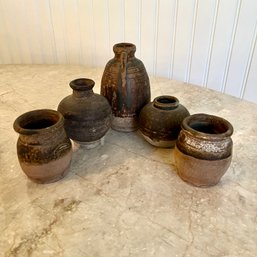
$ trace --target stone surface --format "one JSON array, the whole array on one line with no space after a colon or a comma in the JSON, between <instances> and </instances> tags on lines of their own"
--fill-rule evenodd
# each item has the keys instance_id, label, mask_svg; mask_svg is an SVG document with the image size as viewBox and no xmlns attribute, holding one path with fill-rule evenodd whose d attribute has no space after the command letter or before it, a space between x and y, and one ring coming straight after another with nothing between
<instances>
[{"instance_id":1,"label":"stone surface","mask_svg":"<svg viewBox=\"0 0 257 257\"><path fill-rule=\"evenodd\" d=\"M91 69L75 66L16 66L1 65L0 70L0 232L0 256L9 257L75 257L79 256L92 257L114 257L143 256L205 257L209 256L246 257L255 257L257 249L257 105L199 87L160 78L151 78L152 99L159 95L175 95L191 114L202 112L220 116L230 121L234 127L234 153L231 165L219 184L210 188L198 188L190 186L177 176L173 158L173 150L155 148L145 141L138 132L123 133L110 130L106 135L104 144L89 150L73 145L73 158L69 174L63 179L53 184L39 185L30 181L21 170L16 155L16 143L18 136L11 127L16 117L23 113L34 109L47 108L55 109L62 98L70 93L68 83L75 78L87 77L96 81L95 93L100 93L100 82L103 69Z\"/></svg>"}]
</instances>

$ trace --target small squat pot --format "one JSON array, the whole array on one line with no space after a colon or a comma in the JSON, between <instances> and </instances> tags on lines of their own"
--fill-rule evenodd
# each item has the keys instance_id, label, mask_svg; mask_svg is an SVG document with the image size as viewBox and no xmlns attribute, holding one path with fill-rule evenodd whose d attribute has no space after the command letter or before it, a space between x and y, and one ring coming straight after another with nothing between
<instances>
[{"instance_id":1,"label":"small squat pot","mask_svg":"<svg viewBox=\"0 0 257 257\"><path fill-rule=\"evenodd\" d=\"M206 187L217 184L225 173L230 165L232 157L232 151L233 143L231 137L233 130L232 125L226 120L220 117L206 114L194 114L184 119L182 123L182 129L177 140L174 155L175 161L179 176L185 181L190 183L195 186Z\"/></svg>"},{"instance_id":2,"label":"small squat pot","mask_svg":"<svg viewBox=\"0 0 257 257\"><path fill-rule=\"evenodd\" d=\"M153 102L151 102L144 106L140 113L139 118L139 127L140 131L145 139L151 144L158 147L164 147L168 148L170 147L174 147L176 141L179 133L181 129L181 124L184 118L190 115L188 111L184 106L180 104L178 99L173 96L168 96L164 95L155 98Z\"/></svg>"},{"instance_id":3,"label":"small squat pot","mask_svg":"<svg viewBox=\"0 0 257 257\"><path fill-rule=\"evenodd\" d=\"M104 96L97 94L93 92L93 88L95 84L93 80L85 78L80 78L74 80L70 82L70 86L73 90L73 94L66 97L61 101L58 107L58 111L64 116L65 122L64 124L68 137L72 139L72 140L89 149L95 147L100 144L103 140L104 135L106 134L110 127L111 123L111 108L107 100Z\"/></svg>"},{"instance_id":4,"label":"small squat pot","mask_svg":"<svg viewBox=\"0 0 257 257\"><path fill-rule=\"evenodd\" d=\"M72 150L71 143L64 130L64 118L59 112L47 109L41 109L28 112L23 114L16 119L13 126L15 131L19 133L19 137L17 143L17 153L20 165L25 174L33 181L37 183L47 183L54 182L64 177L69 168L72 156Z\"/></svg>"}]
</instances>

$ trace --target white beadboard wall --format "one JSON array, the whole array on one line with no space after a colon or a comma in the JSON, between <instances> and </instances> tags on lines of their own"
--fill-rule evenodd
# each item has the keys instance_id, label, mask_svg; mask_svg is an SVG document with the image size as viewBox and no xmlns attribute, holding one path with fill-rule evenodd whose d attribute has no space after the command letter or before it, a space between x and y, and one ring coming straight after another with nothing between
<instances>
[{"instance_id":1,"label":"white beadboard wall","mask_svg":"<svg viewBox=\"0 0 257 257\"><path fill-rule=\"evenodd\" d=\"M216 90L257 103L257 49L256 45L257 31L257 0L18 0L0 0L0 64L79 64L87 66L98 66L103 67L109 59L113 57L112 46L118 42L133 42L137 47L136 56L143 61L149 74L180 80Z\"/></svg>"}]
</instances>

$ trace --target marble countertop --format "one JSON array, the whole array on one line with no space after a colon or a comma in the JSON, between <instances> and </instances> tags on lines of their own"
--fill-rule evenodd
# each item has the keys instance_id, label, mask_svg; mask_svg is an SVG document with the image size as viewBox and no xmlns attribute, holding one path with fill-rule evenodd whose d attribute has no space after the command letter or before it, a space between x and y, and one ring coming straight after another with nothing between
<instances>
[{"instance_id":1,"label":"marble countertop","mask_svg":"<svg viewBox=\"0 0 257 257\"><path fill-rule=\"evenodd\" d=\"M196 188L182 181L176 173L176 169L173 164L173 150L156 148L147 143L138 133L122 133L111 130L106 135L104 145L90 150L75 148L69 174L62 180L51 184L41 185L31 182L20 169L16 153L16 143L18 136L13 130L12 125L16 117L23 113L34 109L47 108L56 109L61 99L72 93L68 83L75 78L87 77L96 81L94 92L99 93L103 69L90 69L78 66L28 65L1 65L0 70L0 191L0 257L75 257L79 256L92 257L148 257L152 256L161 257L203 257L208 256L225 257L255 257L257 253L257 105L199 87L161 78L150 78L151 84L152 98L161 95L172 95L177 97L183 105L187 107L191 114L202 112L220 116L230 121L234 127L234 152L231 166L218 185L210 188Z\"/></svg>"}]
</instances>

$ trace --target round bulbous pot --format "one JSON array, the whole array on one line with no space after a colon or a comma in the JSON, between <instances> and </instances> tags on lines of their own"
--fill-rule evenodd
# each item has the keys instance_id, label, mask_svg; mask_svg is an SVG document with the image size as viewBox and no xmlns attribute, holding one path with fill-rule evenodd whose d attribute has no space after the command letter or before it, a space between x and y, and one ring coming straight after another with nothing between
<instances>
[{"instance_id":1,"label":"round bulbous pot","mask_svg":"<svg viewBox=\"0 0 257 257\"><path fill-rule=\"evenodd\" d=\"M233 131L232 125L226 120L217 116L205 114L195 114L183 119L182 126L176 145L174 153L175 162L178 171L178 175L185 181L195 186L204 187L212 186L218 183L229 167L232 159L232 154L233 142L231 138Z\"/></svg>"},{"instance_id":2,"label":"round bulbous pot","mask_svg":"<svg viewBox=\"0 0 257 257\"><path fill-rule=\"evenodd\" d=\"M34 110L23 114L16 119L13 125L14 129L19 135L17 143L17 153L20 165L24 173L33 181L37 183L49 183L57 181L65 176L69 169L72 156L72 148L70 139L67 136L64 127L64 118L60 113L54 110L46 109L42 109L38 110Z\"/></svg>"},{"instance_id":3,"label":"round bulbous pot","mask_svg":"<svg viewBox=\"0 0 257 257\"><path fill-rule=\"evenodd\" d=\"M95 83L93 80L85 78L80 78L72 81L69 84L73 91L72 95L67 96L59 103L58 107L58 111L63 115L65 119L64 124L65 129L69 138L83 146L89 149L95 147L103 142L103 138L109 129L111 124L111 108L106 98L101 95L94 93L93 90Z\"/></svg>"},{"instance_id":4,"label":"round bulbous pot","mask_svg":"<svg viewBox=\"0 0 257 257\"><path fill-rule=\"evenodd\" d=\"M138 115L143 106L150 101L150 84L148 75L143 62L135 57L136 47L134 44L128 43L118 43L113 46L113 50L115 55L106 65L104 71L101 82L101 94L107 98L111 106L113 117L111 126L115 130L125 132L135 131L138 127Z\"/></svg>"},{"instance_id":5,"label":"round bulbous pot","mask_svg":"<svg viewBox=\"0 0 257 257\"><path fill-rule=\"evenodd\" d=\"M151 144L158 147L162 147L169 148L174 147L176 141L178 136L181 129L181 124L184 118L190 115L188 111L184 106L180 104L178 99L173 96L164 95L157 97L151 102L144 106L141 111L139 117L139 129L144 138Z\"/></svg>"}]
</instances>

